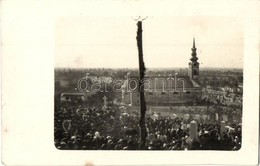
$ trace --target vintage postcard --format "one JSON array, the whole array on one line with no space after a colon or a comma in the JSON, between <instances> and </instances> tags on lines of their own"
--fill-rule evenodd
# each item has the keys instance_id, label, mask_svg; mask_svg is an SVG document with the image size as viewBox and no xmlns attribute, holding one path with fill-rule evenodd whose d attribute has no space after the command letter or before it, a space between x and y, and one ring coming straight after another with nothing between
<instances>
[{"instance_id":1,"label":"vintage postcard","mask_svg":"<svg viewBox=\"0 0 260 166\"><path fill-rule=\"evenodd\" d=\"M4 165L177 165L254 165L258 164L259 106L259 16L259 2L233 1L192 2L162 1L111 1L105 2L97 1L53 2L49 1L43 2L29 0L24 3L16 1L3 1L2 42L2 148Z\"/></svg>"}]
</instances>

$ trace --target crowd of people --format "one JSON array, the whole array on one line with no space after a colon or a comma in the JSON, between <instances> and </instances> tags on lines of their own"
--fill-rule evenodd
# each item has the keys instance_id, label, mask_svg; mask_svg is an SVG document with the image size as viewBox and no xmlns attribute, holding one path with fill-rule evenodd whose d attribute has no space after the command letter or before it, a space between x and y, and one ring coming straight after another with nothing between
<instances>
[{"instance_id":1,"label":"crowd of people","mask_svg":"<svg viewBox=\"0 0 260 166\"><path fill-rule=\"evenodd\" d=\"M117 106L108 107L105 111L100 108L89 108L82 106L60 106L55 108L55 122L54 126L55 140L55 144L56 148L64 150L128 150L138 150L139 148L140 133L139 128L139 112L129 112ZM229 128L226 129L224 133L220 133L220 123L202 123L197 120L198 126L198 135L196 139L189 140L189 124L192 120L196 120L191 115L189 119L184 119L181 117L173 117L160 115L155 117L147 113L146 120L146 129L147 133L146 142L146 149L149 150L238 150L241 146L241 124L229 124Z\"/></svg>"}]
</instances>

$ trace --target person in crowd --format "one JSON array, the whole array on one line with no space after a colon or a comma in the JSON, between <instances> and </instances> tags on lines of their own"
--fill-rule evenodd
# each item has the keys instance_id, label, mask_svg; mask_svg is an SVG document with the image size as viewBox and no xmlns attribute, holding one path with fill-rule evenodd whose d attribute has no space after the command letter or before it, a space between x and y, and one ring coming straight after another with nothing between
<instances>
[{"instance_id":1,"label":"person in crowd","mask_svg":"<svg viewBox=\"0 0 260 166\"><path fill-rule=\"evenodd\" d=\"M116 107L109 107L106 112L99 108L89 108L82 106L71 108L62 107L55 110L55 122L54 126L55 138L55 146L59 149L92 150L138 150L140 132L138 124L139 124L139 113L135 112L127 113ZM218 123L205 123L201 120L195 119L198 123L198 139L190 143L188 142L189 134L189 123L193 120L192 116L187 120L179 117L161 116L154 118L148 116L146 117L147 131L146 149L149 150L225 150L239 150L241 147L241 124L230 124L234 130L230 131L227 130L221 138L220 133L220 127ZM233 108L233 111L222 110L221 114L227 114L230 116L240 116Z\"/></svg>"}]
</instances>

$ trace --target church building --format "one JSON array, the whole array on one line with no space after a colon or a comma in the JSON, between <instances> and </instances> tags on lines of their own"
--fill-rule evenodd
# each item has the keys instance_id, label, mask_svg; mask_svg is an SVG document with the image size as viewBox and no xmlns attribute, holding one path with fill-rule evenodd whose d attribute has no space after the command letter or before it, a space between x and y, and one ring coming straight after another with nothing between
<instances>
[{"instance_id":1,"label":"church building","mask_svg":"<svg viewBox=\"0 0 260 166\"><path fill-rule=\"evenodd\" d=\"M193 39L193 44L191 56L189 64L189 72L185 75L179 75L178 73L174 73L168 76L164 75L152 76L146 75L144 81L144 91L146 103L149 106L165 106L182 105L195 102L197 98L201 95L202 89L199 83L199 64L197 54L196 52L195 39ZM140 103L139 99L138 82L139 77L135 76L129 76L125 81L122 90L122 103L128 105L138 106Z\"/></svg>"}]
</instances>

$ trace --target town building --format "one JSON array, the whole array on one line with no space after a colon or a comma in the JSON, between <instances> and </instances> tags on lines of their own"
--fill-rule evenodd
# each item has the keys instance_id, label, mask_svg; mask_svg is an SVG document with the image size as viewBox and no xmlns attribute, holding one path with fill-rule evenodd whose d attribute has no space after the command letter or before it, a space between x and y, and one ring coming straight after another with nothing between
<instances>
[{"instance_id":1,"label":"town building","mask_svg":"<svg viewBox=\"0 0 260 166\"><path fill-rule=\"evenodd\" d=\"M202 89L199 80L199 64L196 50L195 39L193 39L193 43L191 56L189 64L189 70L187 75L179 75L178 73L174 73L170 75L162 75L152 76L146 75L144 80L144 92L145 96L146 104L151 106L155 106L164 105L162 106L182 105L188 103L192 103L196 101L196 99L200 97L202 93ZM140 104L139 97L138 85L139 77L137 76L131 76L131 73L129 73L126 78L122 88L122 103L128 105L138 106Z\"/></svg>"}]
</instances>

